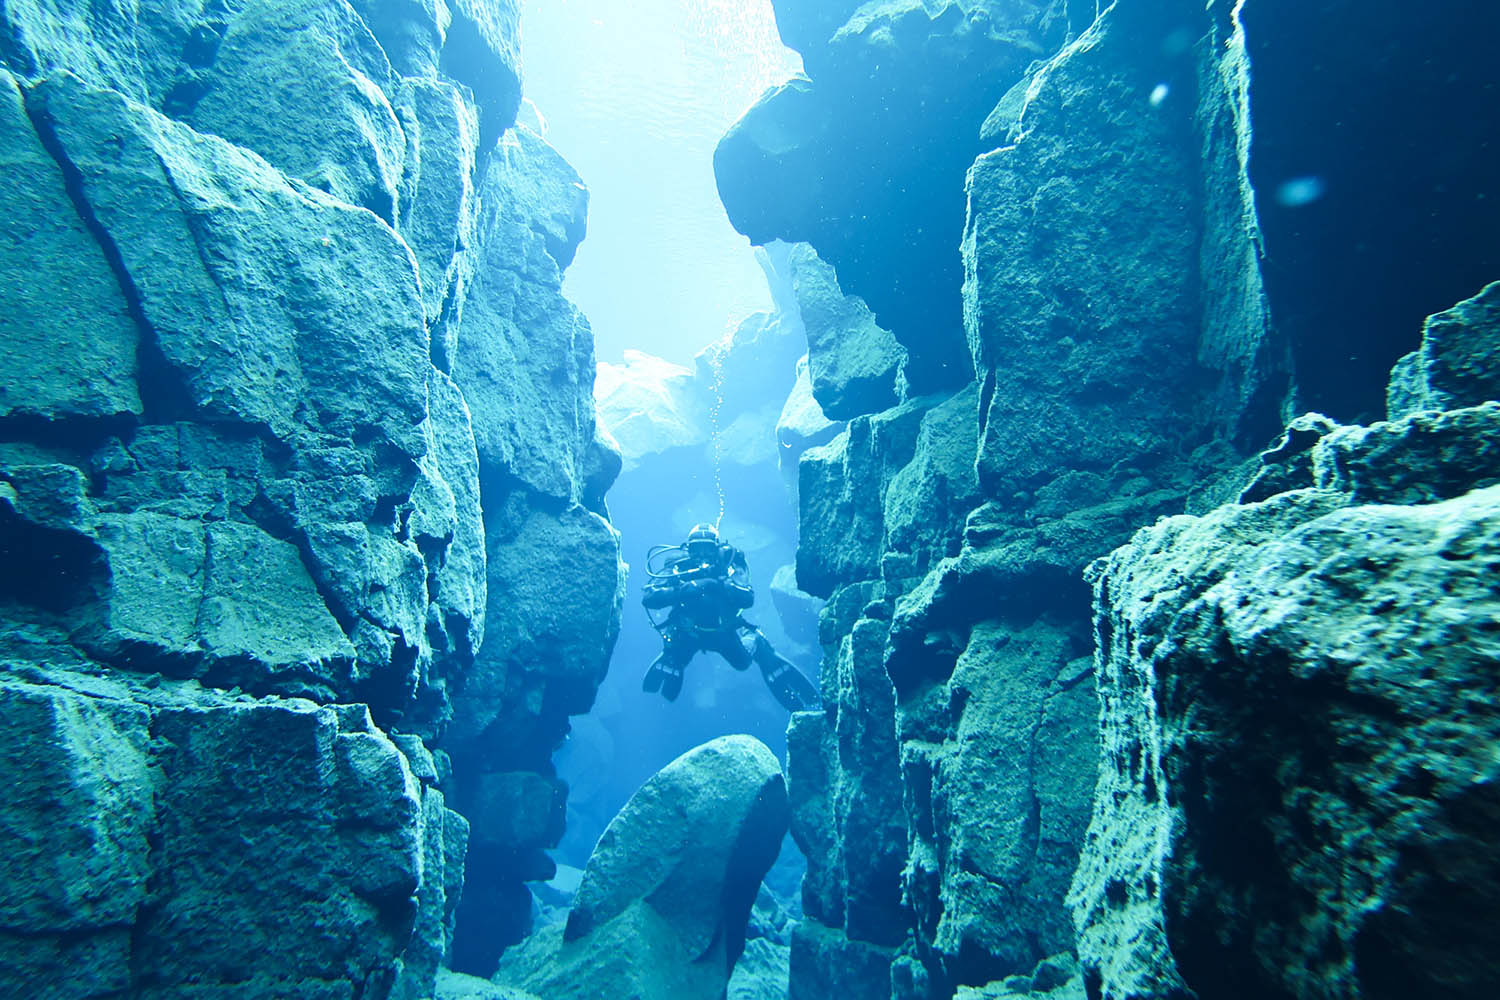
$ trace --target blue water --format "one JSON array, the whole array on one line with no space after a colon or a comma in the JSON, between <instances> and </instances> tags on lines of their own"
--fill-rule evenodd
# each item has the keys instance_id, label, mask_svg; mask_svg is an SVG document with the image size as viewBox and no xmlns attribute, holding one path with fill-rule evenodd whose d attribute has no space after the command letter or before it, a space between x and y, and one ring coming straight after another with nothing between
<instances>
[{"instance_id":1,"label":"blue water","mask_svg":"<svg viewBox=\"0 0 1500 1000\"><path fill-rule=\"evenodd\" d=\"M618 362L626 348L642 349L683 364L749 314L769 307L771 302L748 240L733 230L718 199L711 158L719 138L765 88L781 82L800 69L800 57L780 44L769 0L527 0L521 5L525 92L545 124L546 137L578 170L591 192L588 235L566 277L565 290L592 322L599 360Z\"/></svg>"}]
</instances>

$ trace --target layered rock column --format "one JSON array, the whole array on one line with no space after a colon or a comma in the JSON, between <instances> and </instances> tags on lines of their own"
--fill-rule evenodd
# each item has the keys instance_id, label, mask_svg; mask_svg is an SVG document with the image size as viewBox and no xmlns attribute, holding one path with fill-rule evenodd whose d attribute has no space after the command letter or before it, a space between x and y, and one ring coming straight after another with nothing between
<instances>
[{"instance_id":1,"label":"layered rock column","mask_svg":"<svg viewBox=\"0 0 1500 1000\"><path fill-rule=\"evenodd\" d=\"M576 176L538 139L511 128L520 91L513 6L462 2L438 6L305 0L174 6L11 4L1 13L0 148L18 183L1 195L10 223L0 237L0 550L9 573L0 588L0 651L7 668L7 718L27 731L28 787L3 830L11 857L46 834L55 803L81 821L44 864L16 870L1 935L23 982L46 951L61 995L184 995L232 988L246 996L427 996L453 928L470 824L447 807L461 799L485 845L561 799L547 759L568 713L586 709L612 644L621 570L615 535L598 513L615 466L593 439L591 334L560 293L560 274L582 234L584 194ZM437 737L460 719L477 735L499 717L525 746L502 766L535 779L479 808L466 783L495 768L460 738L434 754ZM516 600L536 571L579 589L566 643L539 600ZM476 883L476 897L503 895L538 873L512 857ZM527 845L555 841L554 823Z\"/></svg>"},{"instance_id":2,"label":"layered rock column","mask_svg":"<svg viewBox=\"0 0 1500 1000\"><path fill-rule=\"evenodd\" d=\"M1089 817L1098 749L1086 564L1159 515L1209 501L1218 477L1275 432L1288 378L1283 351L1268 330L1244 154L1248 132L1243 43L1223 5L1032 5L1023 15L956 3L817 17L797 4L778 4L778 21L800 41L811 80L766 98L724 141L716 161L729 214L753 238L806 238L835 268L842 291L863 297L904 351L896 405L845 409L848 431L801 459L798 585L829 600L823 619L825 714L794 719L788 756L794 832L809 857L805 921L794 944L791 994L949 997L966 990L1080 990L1067 892ZM816 108L838 92L842 131L877 130L891 107L864 109L837 69L862 44L879 44L881 72L904 72L914 94L974 83L967 61L921 70L936 41L986 55L983 109L939 102L948 152L972 143L970 156L924 155L929 199L948 177L955 211L966 186L966 222L925 268L893 249L913 245L898 212L832 212L822 190L790 184L790 164L849 155L850 144L823 143ZM810 371L839 372L836 352L875 346L868 331L847 322L820 343L809 327ZM876 273L942 275L945 258L962 274L962 289L874 282ZM873 188L902 189L901 167L873 155L852 166ZM963 336L969 358L957 369L937 362L945 338ZM901 864L871 865L873 844L902 851ZM812 395L840 405L827 377Z\"/></svg>"}]
</instances>

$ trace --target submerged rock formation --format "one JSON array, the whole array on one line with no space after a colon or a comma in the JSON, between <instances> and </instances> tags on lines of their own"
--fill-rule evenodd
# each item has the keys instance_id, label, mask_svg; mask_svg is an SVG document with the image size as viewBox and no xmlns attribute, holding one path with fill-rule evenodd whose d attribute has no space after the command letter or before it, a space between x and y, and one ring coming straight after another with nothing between
<instances>
[{"instance_id":1,"label":"submerged rock formation","mask_svg":"<svg viewBox=\"0 0 1500 1000\"><path fill-rule=\"evenodd\" d=\"M9 4L0 15L0 148L13 181L0 196L10 222L0 238L0 542L0 651L6 670L4 709L23 792L0 830L9 873L0 938L7 993L49 995L428 996L453 930L471 824L470 934L492 955L522 933L530 911L497 917L543 865L562 795L548 759L571 714L588 709L617 628L623 570L601 500L619 464L594 438L592 336L559 287L582 231L586 196L575 174L537 136L511 127L518 98L515 7L466 1L444 5L258 1L228 5ZM557 619L556 587L574 588L567 622Z\"/></svg>"},{"instance_id":2,"label":"submerged rock formation","mask_svg":"<svg viewBox=\"0 0 1500 1000\"><path fill-rule=\"evenodd\" d=\"M972 377L972 361L963 343L958 292L964 273L952 250L963 230L962 172L982 149L975 128L1027 64L1053 53L1064 38L1068 5L1062 1L1017 4L998 0L951 0L870 4L782 0L774 4L783 40L801 52L808 75L768 92L724 138L714 157L719 190L732 222L756 244L778 239L809 242L838 272L845 291L865 300L877 321L907 349L905 376L917 394L960 387Z\"/></svg>"},{"instance_id":3,"label":"submerged rock formation","mask_svg":"<svg viewBox=\"0 0 1500 1000\"><path fill-rule=\"evenodd\" d=\"M961 247L963 327L977 381L955 392L922 397L911 359L942 340L935 310L917 340L894 328L907 353L898 405L854 418L845 433L801 459L798 585L829 600L823 619L825 716L797 716L789 742L793 829L810 860L803 901L809 916L793 943L792 995L951 996L955 990L1066 967L1075 939L1065 898L1089 813L1096 756L1088 607L1079 572L1143 521L1180 507L1197 481L1237 461L1233 447L1267 424L1286 385L1281 356L1266 333L1255 263L1254 216L1233 136L1243 124L1239 47L1230 27L1208 17L1120 4L1098 19L1078 21L1051 61L1009 70L1008 93L969 118L975 138L992 146L968 171L968 221ZM1202 43L1179 50L1144 86L1137 51L1194 15ZM1169 103L1146 99L1161 79L1176 93ZM833 36L847 38L858 17Z\"/></svg>"},{"instance_id":4,"label":"submerged rock formation","mask_svg":"<svg viewBox=\"0 0 1500 1000\"><path fill-rule=\"evenodd\" d=\"M765 97L722 142L715 164L730 217L753 240L807 238L904 350L893 405L851 413L847 430L801 456L797 585L828 601L822 619L824 713L796 715L787 741L792 830L810 863L791 961L791 997L1093 997L1480 994L1495 982L1472 936L1433 904L1460 870L1487 885L1480 835L1461 818L1462 752L1493 743L1483 709L1432 687L1433 703L1405 709L1371 663L1430 629L1470 645L1453 686L1479 687L1489 606L1469 568L1489 561L1488 501L1466 492L1491 483L1495 434L1482 400L1493 399L1492 291L1430 320L1424 346L1400 364L1388 394L1394 423L1356 430L1322 417L1301 417L1259 461L1299 392L1311 331L1276 318L1299 305L1265 282L1259 216L1270 195L1250 183L1256 116L1248 52L1274 49L1276 27L1249 4L1025 4L1002 15L975 4L811 5L776 3L783 37L803 51L809 76ZM997 89L983 109L941 103L942 140L916 146L928 169L919 188L908 185L903 151L864 153L852 136L881 136L908 102L964 89ZM925 219L967 208L963 233L930 253L875 190L936 198L946 183L954 193ZM810 339L810 373L880 351L880 334L849 322L822 343ZM940 24L954 45L1030 46L1035 59L930 66ZM1159 518L1189 510L1204 519L1167 521L1094 570L1100 648L1083 569ZM1373 563L1338 585L1315 567L1368 547ZM1455 829L1456 868L1425 859L1448 834L1422 841L1416 823ZM1447 532L1474 546L1461 567L1434 564ZM1448 585L1428 625L1395 626L1398 610L1433 600ZM1370 766L1331 753L1345 728L1369 748ZM1373 894L1351 895L1333 867L1345 855ZM843 75L863 44L880 57L868 80ZM1321 718L1314 746L1284 702ZM960 333L970 352L964 366L937 360ZM1395 734L1431 707L1433 736ZM901 75L909 95L886 101L880 74ZM1434 801L1387 814L1388 792ZM1496 910L1485 888L1461 894L1477 913ZM1357 352L1355 327L1316 334ZM1253 857L1231 845L1241 827L1257 832ZM941 290L946 267L961 268L962 289ZM1444 501L1422 513L1371 507Z\"/></svg>"},{"instance_id":5,"label":"submerged rock formation","mask_svg":"<svg viewBox=\"0 0 1500 1000\"><path fill-rule=\"evenodd\" d=\"M762 878L777 856L787 825L787 803L779 761L764 745L748 736L725 736L690 751L660 771L638 790L605 831L590 859L565 924L541 933L505 957L497 980L558 1000L603 996L712 1000L724 996L731 969L744 950L747 920Z\"/></svg>"},{"instance_id":6,"label":"submerged rock formation","mask_svg":"<svg viewBox=\"0 0 1500 1000\"><path fill-rule=\"evenodd\" d=\"M1500 384L1492 364L1500 327L1483 307L1500 286L1429 322L1421 354L1477 374L1458 409L1425 409L1365 428L1301 420L1266 457L1260 483L1274 475L1274 493L1252 486L1243 500L1201 516L1165 519L1092 567L1099 652L1104 761L1090 835L1073 888L1082 957L1095 992L1106 997L1197 995L1483 996L1500 980L1493 944L1473 918L1499 910L1493 819L1500 811L1492 749L1500 740L1500 697L1494 673L1500 605L1493 583L1500 549ZM1451 381L1441 367L1402 380L1432 394Z\"/></svg>"}]
</instances>

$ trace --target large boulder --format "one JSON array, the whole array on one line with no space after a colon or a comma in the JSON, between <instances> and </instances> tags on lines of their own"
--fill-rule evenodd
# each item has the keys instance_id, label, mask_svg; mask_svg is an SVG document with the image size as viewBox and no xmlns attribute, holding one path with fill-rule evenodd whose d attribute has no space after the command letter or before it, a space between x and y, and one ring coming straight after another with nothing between
<instances>
[{"instance_id":1,"label":"large boulder","mask_svg":"<svg viewBox=\"0 0 1500 1000\"><path fill-rule=\"evenodd\" d=\"M746 923L761 880L777 856L787 825L787 802L779 763L765 746L749 736L727 736L701 746L668 765L639 790L606 830L589 862L565 925L538 937L504 959L497 980L559 1000L607 995L644 1000L662 997L716 999L724 995L732 967L744 948Z\"/></svg>"},{"instance_id":2,"label":"large boulder","mask_svg":"<svg viewBox=\"0 0 1500 1000\"><path fill-rule=\"evenodd\" d=\"M1083 960L1100 978L1106 998L1183 986L1203 993L1254 982L1261 991L1307 996L1336 984L1348 996L1485 995L1500 979L1486 936L1465 915L1497 907L1491 815L1500 809L1491 759L1500 734L1494 703L1492 623L1500 612L1486 574L1500 564L1500 491L1493 487L1418 507L1349 505L1347 494L1307 489L1151 528L1096 569L1106 761L1088 848L1075 883Z\"/></svg>"}]
</instances>

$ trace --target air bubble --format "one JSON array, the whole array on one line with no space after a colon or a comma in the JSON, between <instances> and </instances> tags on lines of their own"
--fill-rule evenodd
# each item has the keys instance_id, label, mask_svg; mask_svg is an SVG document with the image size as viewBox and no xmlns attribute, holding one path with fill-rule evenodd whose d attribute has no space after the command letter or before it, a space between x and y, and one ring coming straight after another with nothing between
<instances>
[{"instance_id":1,"label":"air bubble","mask_svg":"<svg viewBox=\"0 0 1500 1000\"><path fill-rule=\"evenodd\" d=\"M1322 199L1326 191L1326 185L1322 178L1314 175L1308 175L1287 180L1277 187L1275 197L1278 203L1286 207L1301 207Z\"/></svg>"}]
</instances>

